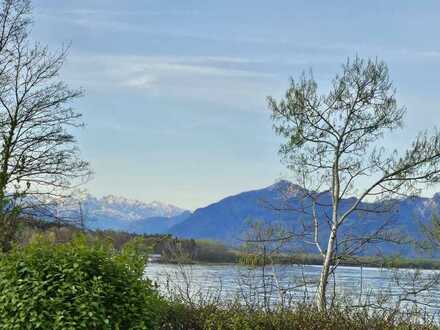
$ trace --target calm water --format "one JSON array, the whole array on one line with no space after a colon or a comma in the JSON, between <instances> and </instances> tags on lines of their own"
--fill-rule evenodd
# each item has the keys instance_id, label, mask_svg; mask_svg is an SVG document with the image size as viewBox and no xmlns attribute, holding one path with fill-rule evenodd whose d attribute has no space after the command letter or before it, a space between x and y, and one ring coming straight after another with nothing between
<instances>
[{"instance_id":1,"label":"calm water","mask_svg":"<svg viewBox=\"0 0 440 330\"><path fill-rule=\"evenodd\" d=\"M251 269L240 265L220 265L216 264L183 266L165 264L151 263L146 269L145 273L147 277L156 282L163 293L167 294L171 288L191 297L208 296L220 297L225 300L237 298L251 301L260 300L265 296L273 302L277 302L281 300L300 301L312 298L316 289L316 280L318 279L321 267L312 265L306 266L278 266L264 270L264 277L262 268ZM409 294L410 291L422 289L433 277L440 275L439 271L423 270L416 276L415 271L409 270L398 270L394 271L376 268L344 267L340 266L335 273L334 289L337 295L350 298L356 301L383 294L392 295L393 299L408 298L404 301L415 299L424 304L428 304L431 311L440 311L440 285L430 286L430 290L424 290L416 296Z\"/></svg>"}]
</instances>

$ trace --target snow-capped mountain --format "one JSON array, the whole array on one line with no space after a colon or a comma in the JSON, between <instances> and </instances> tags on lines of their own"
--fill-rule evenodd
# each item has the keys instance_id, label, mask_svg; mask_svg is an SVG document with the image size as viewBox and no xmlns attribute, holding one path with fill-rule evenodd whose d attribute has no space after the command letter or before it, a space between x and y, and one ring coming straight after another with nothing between
<instances>
[{"instance_id":1,"label":"snow-capped mountain","mask_svg":"<svg viewBox=\"0 0 440 330\"><path fill-rule=\"evenodd\" d=\"M89 217L99 217L116 219L120 219L126 221L135 221L147 218L156 217L174 217L184 212L185 210L173 205L155 201L148 203L142 202L138 200L129 199L122 197L112 195L108 195L101 198L97 198L89 195L82 201L85 211Z\"/></svg>"},{"instance_id":2,"label":"snow-capped mountain","mask_svg":"<svg viewBox=\"0 0 440 330\"><path fill-rule=\"evenodd\" d=\"M300 214L292 210L300 210L303 205L310 205L307 201L310 192L287 181L281 181L267 187L230 196L210 205L196 210L192 213L173 205L159 202L148 203L111 195L99 198L89 195L84 196L80 202L75 201L58 206L58 214L78 218L78 211L80 204L85 225L91 229L110 229L142 234L156 234L165 233L184 238L207 239L222 241L229 244L239 244L243 236L249 229L249 220L262 220L284 226L289 230L293 228L303 228L304 223L310 223L307 214ZM340 232L341 237L363 237L375 232L386 223L393 224L392 231L419 241L424 238L420 223L429 224L433 214L440 214L440 192L430 198L424 197L412 197L396 199L390 212L353 213ZM331 195L327 192L321 192L316 212L321 222L321 235L317 238L324 243L329 231L325 221L330 213ZM414 255L415 249L407 244L397 247L391 243L384 242L381 246L381 252L392 254L398 253L408 256ZM357 199L350 197L339 202L341 212L349 208ZM381 205L372 202L363 202L361 209L381 210ZM364 251L364 253L372 253L373 249ZM310 249L309 245L300 248ZM304 245L299 240L297 244Z\"/></svg>"},{"instance_id":3,"label":"snow-capped mountain","mask_svg":"<svg viewBox=\"0 0 440 330\"><path fill-rule=\"evenodd\" d=\"M107 229L141 233L162 233L172 226L187 218L191 213L188 211L173 205L161 202L155 201L148 203L137 200L111 195L109 195L99 198L88 194L80 198L64 199L60 202L55 203L52 212L63 218L77 220L81 217L88 228L93 229Z\"/></svg>"}]
</instances>

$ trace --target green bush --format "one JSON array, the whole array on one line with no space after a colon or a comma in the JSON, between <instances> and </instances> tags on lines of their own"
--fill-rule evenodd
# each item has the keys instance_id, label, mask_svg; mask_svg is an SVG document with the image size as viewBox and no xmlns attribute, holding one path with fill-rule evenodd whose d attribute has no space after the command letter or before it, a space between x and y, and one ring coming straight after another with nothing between
<instances>
[{"instance_id":1,"label":"green bush","mask_svg":"<svg viewBox=\"0 0 440 330\"><path fill-rule=\"evenodd\" d=\"M109 246L98 242L87 242L86 237L79 237L68 243L58 244L46 239L37 239L25 247L16 249L0 258L0 329L157 329L157 319L163 304L151 282L142 278L145 262L145 256L139 253L136 241L118 252Z\"/></svg>"}]
</instances>

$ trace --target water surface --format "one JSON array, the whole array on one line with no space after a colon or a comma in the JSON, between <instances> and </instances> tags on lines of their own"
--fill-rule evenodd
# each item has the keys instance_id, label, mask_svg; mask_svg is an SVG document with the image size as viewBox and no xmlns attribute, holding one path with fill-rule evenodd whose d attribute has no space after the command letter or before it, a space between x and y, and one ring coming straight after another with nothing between
<instances>
[{"instance_id":1,"label":"water surface","mask_svg":"<svg viewBox=\"0 0 440 330\"><path fill-rule=\"evenodd\" d=\"M166 295L172 290L176 290L192 299L196 299L201 296L209 296L228 300L239 299L244 301L260 303L266 299L274 303L285 301L301 301L313 299L316 288L316 282L319 277L321 266L309 265L302 266L294 265L281 265L273 267L260 268L250 268L235 264L209 264L180 266L167 264L150 263L145 271L145 275L159 285L159 289ZM414 301L434 312L440 311L440 286L427 282L440 275L439 271L429 270L423 270L417 273L413 270L396 270L340 266L335 272L330 285L330 290L340 297L349 298L356 302L376 301L371 297L391 296L394 301L401 299L406 306ZM422 291L413 296L413 291Z\"/></svg>"}]
</instances>

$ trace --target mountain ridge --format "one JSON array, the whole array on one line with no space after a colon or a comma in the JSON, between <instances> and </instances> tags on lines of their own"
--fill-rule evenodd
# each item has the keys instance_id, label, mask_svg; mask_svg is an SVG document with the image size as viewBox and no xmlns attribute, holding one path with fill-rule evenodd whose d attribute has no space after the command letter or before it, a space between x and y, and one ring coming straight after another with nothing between
<instances>
[{"instance_id":1,"label":"mountain ridge","mask_svg":"<svg viewBox=\"0 0 440 330\"><path fill-rule=\"evenodd\" d=\"M206 207L195 210L192 215L170 229L170 233L178 237L201 239L213 239L234 245L242 243L244 236L249 228L249 220L262 220L266 222L284 226L289 229L296 229L306 224L312 224L308 216L288 209L298 210L311 193L292 183L284 180L264 188L243 192L223 199ZM395 200L386 204L375 202L365 202L360 204L362 208L371 210L389 208L389 213L371 212L361 212L353 213L340 231L341 239L350 236L360 241L362 236L370 235L380 228L385 223L390 234L398 233L418 240L422 239L422 230L419 225L430 221L433 213L440 211L440 194L436 193L432 198L415 196ZM329 192L321 192L319 196L319 205L317 211L320 222L321 233L318 238L324 247L329 231L328 226L325 220L331 212L331 196ZM408 256L414 255L416 250L408 244L396 245L384 242L376 244L387 254L399 253ZM356 201L356 197L349 197L341 201L340 212L344 212ZM298 241L293 244L307 252L316 252L315 248ZM372 254L374 250L365 248L363 253Z\"/></svg>"},{"instance_id":2,"label":"mountain ridge","mask_svg":"<svg viewBox=\"0 0 440 330\"><path fill-rule=\"evenodd\" d=\"M197 209L193 212L166 203L158 202L147 203L112 195L104 196L99 198L87 195L82 201L87 221L87 227L91 229L108 229L124 231L142 234L169 234L183 238L206 239L218 240L230 245L236 245L242 243L243 238L249 228L249 221L260 220L285 226L290 229L299 227L307 222L307 217L288 210L298 208L305 199L312 193L286 180L281 180L269 186L242 192L226 197L209 205ZM395 225L396 230L420 239L422 234L417 226L420 221L425 223L431 219L432 213L440 211L440 193L436 193L431 197L411 197L395 200L395 206L388 216ZM354 214L344 227L341 233L342 237L346 235L360 236L374 231L378 226L384 222L384 216L379 214ZM319 237L320 241L324 244L328 234L324 220L326 215L330 214L331 196L329 192L321 192L319 196L321 205L317 210L323 230ZM397 252L408 255L414 252L408 246L396 251L391 245L384 245L386 252L391 253ZM357 198L350 197L341 201L341 212L347 209ZM365 208L374 208L379 205L372 202L366 202L361 204ZM310 248L298 242L297 246L309 252Z\"/></svg>"},{"instance_id":3,"label":"mountain ridge","mask_svg":"<svg viewBox=\"0 0 440 330\"><path fill-rule=\"evenodd\" d=\"M189 211L171 204L157 201L149 202L145 202L135 199L131 199L114 195L107 195L100 197L96 197L88 193L80 199L81 205L86 222L86 226L90 229L105 229L143 233L138 230L143 227L151 229L144 233L162 233L171 226L177 223L188 215ZM158 219L163 219L163 224L158 223L157 228L152 227L151 224L158 221ZM77 207L74 202L74 205L69 207Z\"/></svg>"}]
</instances>

